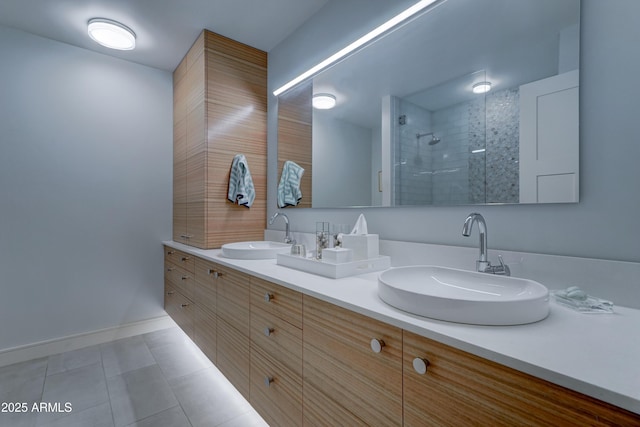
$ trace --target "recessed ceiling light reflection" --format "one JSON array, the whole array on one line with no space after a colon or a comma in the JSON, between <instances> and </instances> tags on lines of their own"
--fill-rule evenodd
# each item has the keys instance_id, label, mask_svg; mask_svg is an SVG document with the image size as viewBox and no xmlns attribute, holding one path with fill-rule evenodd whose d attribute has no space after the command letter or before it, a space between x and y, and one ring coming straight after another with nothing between
<instances>
[{"instance_id":1,"label":"recessed ceiling light reflection","mask_svg":"<svg viewBox=\"0 0 640 427\"><path fill-rule=\"evenodd\" d=\"M313 95L312 102L313 107L317 109L329 109L333 108L336 104L336 98L334 95L326 93L321 93Z\"/></svg>"},{"instance_id":2,"label":"recessed ceiling light reflection","mask_svg":"<svg viewBox=\"0 0 640 427\"><path fill-rule=\"evenodd\" d=\"M485 82L480 82L473 85L472 88L473 93L480 94L486 93L490 91L491 89L491 83L487 81L483 81Z\"/></svg>"}]
</instances>

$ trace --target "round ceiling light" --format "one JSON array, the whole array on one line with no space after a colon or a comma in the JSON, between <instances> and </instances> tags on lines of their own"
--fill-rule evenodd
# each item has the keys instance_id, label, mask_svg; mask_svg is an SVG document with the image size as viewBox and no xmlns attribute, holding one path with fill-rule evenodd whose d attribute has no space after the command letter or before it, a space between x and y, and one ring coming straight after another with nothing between
<instances>
[{"instance_id":1,"label":"round ceiling light","mask_svg":"<svg viewBox=\"0 0 640 427\"><path fill-rule=\"evenodd\" d=\"M136 35L131 29L120 23L112 20L100 18L93 18L88 23L88 33L91 38L98 43L108 48L120 50L131 50L135 48L136 40Z\"/></svg>"},{"instance_id":2,"label":"round ceiling light","mask_svg":"<svg viewBox=\"0 0 640 427\"><path fill-rule=\"evenodd\" d=\"M484 82L480 82L473 85L472 88L473 93L480 94L486 93L490 91L491 89L491 83L487 81L482 81Z\"/></svg>"},{"instance_id":3,"label":"round ceiling light","mask_svg":"<svg viewBox=\"0 0 640 427\"><path fill-rule=\"evenodd\" d=\"M313 95L312 102L313 107L317 109L329 109L333 108L336 104L336 98L334 95L326 93L321 93Z\"/></svg>"}]
</instances>

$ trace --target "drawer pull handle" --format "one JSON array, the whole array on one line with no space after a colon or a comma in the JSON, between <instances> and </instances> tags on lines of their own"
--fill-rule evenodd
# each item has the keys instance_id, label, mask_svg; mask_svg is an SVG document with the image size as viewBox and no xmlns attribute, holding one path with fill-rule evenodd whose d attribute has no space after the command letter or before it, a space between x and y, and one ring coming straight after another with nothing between
<instances>
[{"instance_id":1,"label":"drawer pull handle","mask_svg":"<svg viewBox=\"0 0 640 427\"><path fill-rule=\"evenodd\" d=\"M182 307L184 308L189 306L189 303L182 303L181 306Z\"/></svg>"},{"instance_id":2,"label":"drawer pull handle","mask_svg":"<svg viewBox=\"0 0 640 427\"><path fill-rule=\"evenodd\" d=\"M381 353L382 349L385 345L385 343L383 340L375 339L375 338L370 341L370 345L371 349L374 353Z\"/></svg>"},{"instance_id":3,"label":"drawer pull handle","mask_svg":"<svg viewBox=\"0 0 640 427\"><path fill-rule=\"evenodd\" d=\"M166 271L170 272L174 270L174 268L170 267L166 269L168 270Z\"/></svg>"},{"instance_id":4,"label":"drawer pull handle","mask_svg":"<svg viewBox=\"0 0 640 427\"><path fill-rule=\"evenodd\" d=\"M223 274L217 271L214 271L213 274L214 279L216 279L220 278Z\"/></svg>"},{"instance_id":5,"label":"drawer pull handle","mask_svg":"<svg viewBox=\"0 0 640 427\"><path fill-rule=\"evenodd\" d=\"M421 375L427 374L426 373L429 365L429 361L427 359L421 358L414 358L413 361L413 367L416 372Z\"/></svg>"},{"instance_id":6,"label":"drawer pull handle","mask_svg":"<svg viewBox=\"0 0 640 427\"><path fill-rule=\"evenodd\" d=\"M273 294L267 292L264 296L264 300L267 302L269 302L274 298Z\"/></svg>"},{"instance_id":7,"label":"drawer pull handle","mask_svg":"<svg viewBox=\"0 0 640 427\"><path fill-rule=\"evenodd\" d=\"M265 326L264 332L265 336L269 336L274 332L274 328L266 327Z\"/></svg>"},{"instance_id":8,"label":"drawer pull handle","mask_svg":"<svg viewBox=\"0 0 640 427\"><path fill-rule=\"evenodd\" d=\"M183 234L181 235L180 236L180 237L186 239L190 239L192 236L193 235Z\"/></svg>"},{"instance_id":9,"label":"drawer pull handle","mask_svg":"<svg viewBox=\"0 0 640 427\"><path fill-rule=\"evenodd\" d=\"M169 256L174 254L175 252L176 251L170 250L167 252L167 256L168 254Z\"/></svg>"},{"instance_id":10,"label":"drawer pull handle","mask_svg":"<svg viewBox=\"0 0 640 427\"><path fill-rule=\"evenodd\" d=\"M182 275L181 280L188 280L189 278L189 276L183 276Z\"/></svg>"},{"instance_id":11,"label":"drawer pull handle","mask_svg":"<svg viewBox=\"0 0 640 427\"><path fill-rule=\"evenodd\" d=\"M265 376L264 379L264 383L266 387L270 387L272 382L274 382L274 378L269 376Z\"/></svg>"},{"instance_id":12,"label":"drawer pull handle","mask_svg":"<svg viewBox=\"0 0 640 427\"><path fill-rule=\"evenodd\" d=\"M172 291L169 291L168 290L167 295L172 295L176 292Z\"/></svg>"},{"instance_id":13,"label":"drawer pull handle","mask_svg":"<svg viewBox=\"0 0 640 427\"><path fill-rule=\"evenodd\" d=\"M189 260L191 258L187 257L183 257L180 259L184 262Z\"/></svg>"}]
</instances>

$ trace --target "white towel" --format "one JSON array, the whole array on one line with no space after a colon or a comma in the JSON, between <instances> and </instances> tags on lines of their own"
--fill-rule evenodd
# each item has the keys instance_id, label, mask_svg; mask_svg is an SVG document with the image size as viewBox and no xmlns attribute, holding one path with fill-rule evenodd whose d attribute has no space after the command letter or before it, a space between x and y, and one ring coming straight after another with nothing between
<instances>
[{"instance_id":1,"label":"white towel","mask_svg":"<svg viewBox=\"0 0 640 427\"><path fill-rule=\"evenodd\" d=\"M242 154L235 155L231 165L228 192L228 200L234 203L250 208L255 199L255 190L250 172L248 166L246 157Z\"/></svg>"},{"instance_id":2,"label":"white towel","mask_svg":"<svg viewBox=\"0 0 640 427\"><path fill-rule=\"evenodd\" d=\"M302 193L300 189L300 182L305 170L302 167L291 161L285 161L283 166L281 178L278 187L277 201L278 207L282 208L288 206L294 206L298 204L302 197Z\"/></svg>"}]
</instances>

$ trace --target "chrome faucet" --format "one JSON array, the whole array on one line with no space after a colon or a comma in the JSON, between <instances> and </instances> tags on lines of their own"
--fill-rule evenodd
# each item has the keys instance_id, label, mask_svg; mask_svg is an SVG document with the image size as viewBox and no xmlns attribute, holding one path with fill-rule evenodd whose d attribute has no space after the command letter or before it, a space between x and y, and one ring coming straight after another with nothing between
<instances>
[{"instance_id":1,"label":"chrome faucet","mask_svg":"<svg viewBox=\"0 0 640 427\"><path fill-rule=\"evenodd\" d=\"M496 266L492 266L488 258L487 233L486 223L482 215L478 213L471 213L465 220L462 231L463 236L468 237L471 235L472 228L474 223L477 222L479 231L479 247L480 251L479 258L476 262L476 270L479 272L510 276L510 268L504 263L501 255L498 256L500 265Z\"/></svg>"},{"instance_id":2,"label":"chrome faucet","mask_svg":"<svg viewBox=\"0 0 640 427\"><path fill-rule=\"evenodd\" d=\"M280 216L282 217L285 222L285 234L284 243L290 244L294 244L297 242L291 238L290 231L290 225L289 220L286 214L278 212L276 212L269 220L269 225L272 225L276 218Z\"/></svg>"}]
</instances>

